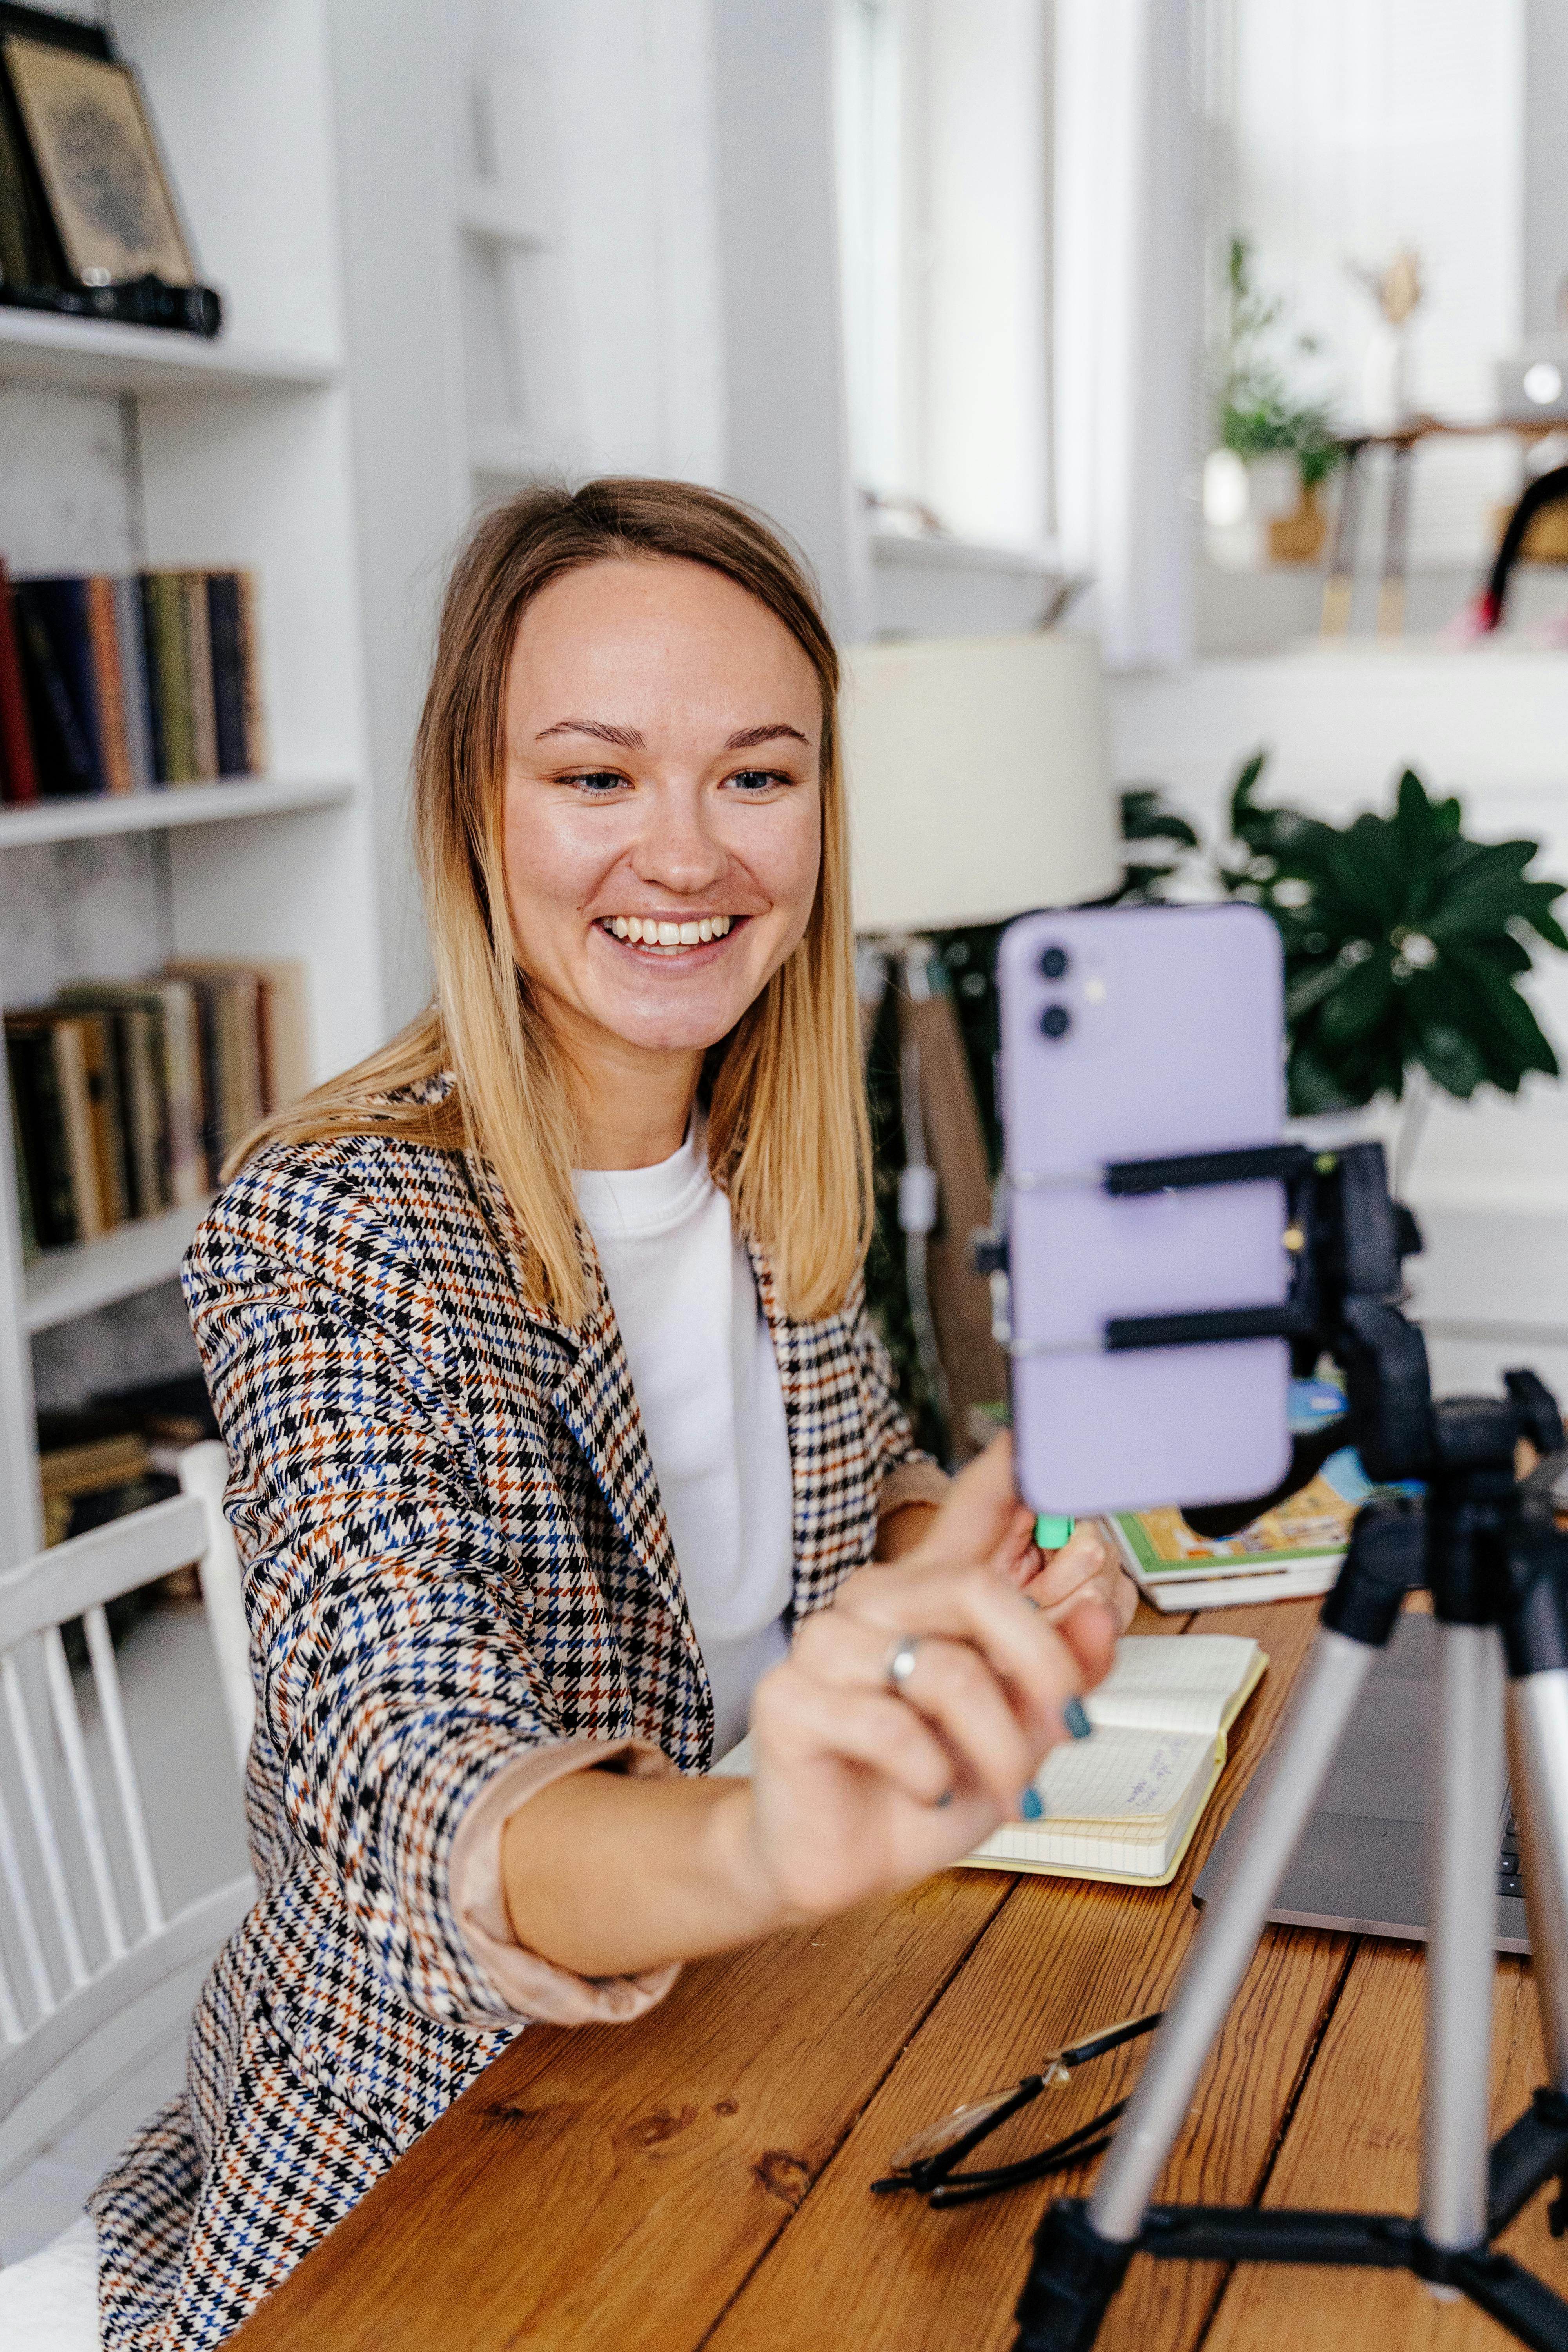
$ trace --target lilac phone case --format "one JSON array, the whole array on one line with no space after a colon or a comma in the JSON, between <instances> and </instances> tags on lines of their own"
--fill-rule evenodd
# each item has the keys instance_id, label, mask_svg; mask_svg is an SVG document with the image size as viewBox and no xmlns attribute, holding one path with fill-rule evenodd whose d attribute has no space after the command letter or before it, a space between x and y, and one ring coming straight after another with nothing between
<instances>
[{"instance_id":1,"label":"lilac phone case","mask_svg":"<svg viewBox=\"0 0 1568 2352\"><path fill-rule=\"evenodd\" d=\"M1034 915L1013 925L1001 942L1002 1074L1013 1339L1013 1411L1018 1487L1037 1511L1078 1513L1231 1499L1268 1490L1287 1469L1288 1347L1274 1339L1105 1353L1102 1328L1110 1316L1258 1305L1283 1299L1289 1284L1283 1187L1268 1181L1113 1200L1097 1181L1105 1162L1278 1141L1283 1115L1282 966L1276 928L1258 908L1237 907L1121 909ZM1041 958L1055 948L1067 959L1058 977L1043 973Z\"/></svg>"}]
</instances>

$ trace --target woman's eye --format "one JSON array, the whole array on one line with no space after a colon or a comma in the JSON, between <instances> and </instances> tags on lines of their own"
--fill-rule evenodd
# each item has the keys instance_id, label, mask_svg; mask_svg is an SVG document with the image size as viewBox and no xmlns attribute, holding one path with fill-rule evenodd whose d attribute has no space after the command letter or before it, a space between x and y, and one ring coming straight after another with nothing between
<instances>
[{"instance_id":1,"label":"woman's eye","mask_svg":"<svg viewBox=\"0 0 1568 2352\"><path fill-rule=\"evenodd\" d=\"M781 772L751 770L737 772L728 780L731 784L745 793L757 793L788 783L792 780Z\"/></svg>"},{"instance_id":2,"label":"woman's eye","mask_svg":"<svg viewBox=\"0 0 1568 2352\"><path fill-rule=\"evenodd\" d=\"M564 777L563 781L582 790L589 796L605 796L623 788L626 780L616 772L584 772Z\"/></svg>"}]
</instances>

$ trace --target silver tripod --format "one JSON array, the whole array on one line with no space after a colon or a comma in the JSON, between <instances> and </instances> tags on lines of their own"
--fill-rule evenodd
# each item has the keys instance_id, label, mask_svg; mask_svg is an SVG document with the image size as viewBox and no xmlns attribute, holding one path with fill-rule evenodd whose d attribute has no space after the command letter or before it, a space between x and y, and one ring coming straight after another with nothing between
<instances>
[{"instance_id":1,"label":"silver tripod","mask_svg":"<svg viewBox=\"0 0 1568 2352\"><path fill-rule=\"evenodd\" d=\"M1365 1507L1276 1743L1244 1801L1214 1895L1090 2200L1057 2200L1041 2222L1018 2315L1017 2352L1087 2352L1134 2251L1163 2258L1406 2267L1442 2291L1466 2294L1540 2352L1568 2352L1568 2304L1489 2242L1548 2179L1561 2184L1550 2218L1556 2235L1568 2217L1568 1538L1524 1512L1513 1465L1521 1435L1545 1453L1561 1446L1563 1424L1553 1399L1531 1372L1507 1375L1508 1397L1430 1403L1420 1338L1363 1279L1391 1250L1380 1154L1349 1183L1321 1189L1315 1207L1335 1296L1310 1300L1350 1379L1351 1425L1375 1475L1424 1477L1426 1501L1383 1500ZM1438 1786L1431 1843L1424 2122L1419 2216L1152 2205L1151 2199L1377 1651L1388 1641L1406 1592L1424 1586L1432 1592L1440 1641ZM1504 1722L1551 2082L1492 2149L1487 2140L1498 1845L1505 1788ZM1342 1223L1372 1211L1374 1248Z\"/></svg>"}]
</instances>

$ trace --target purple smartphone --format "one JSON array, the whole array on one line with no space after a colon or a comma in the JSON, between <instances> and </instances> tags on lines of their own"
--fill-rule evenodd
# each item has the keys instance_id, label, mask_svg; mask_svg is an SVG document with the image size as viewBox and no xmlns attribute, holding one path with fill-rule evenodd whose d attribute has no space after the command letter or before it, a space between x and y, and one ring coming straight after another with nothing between
<instances>
[{"instance_id":1,"label":"purple smartphone","mask_svg":"<svg viewBox=\"0 0 1568 2352\"><path fill-rule=\"evenodd\" d=\"M1288 1346L1276 1339L1106 1353L1102 1328L1110 1317L1269 1304L1284 1299L1289 1280L1283 1188L1272 1181L1118 1199L1105 1193L1099 1176L1107 1162L1278 1142L1283 1119L1282 963L1276 928L1258 908L1235 906L1035 914L1011 926L1000 944L1001 1071L1016 1476L1022 1496L1039 1512L1070 1514L1224 1500L1268 1491L1288 1466Z\"/></svg>"}]
</instances>

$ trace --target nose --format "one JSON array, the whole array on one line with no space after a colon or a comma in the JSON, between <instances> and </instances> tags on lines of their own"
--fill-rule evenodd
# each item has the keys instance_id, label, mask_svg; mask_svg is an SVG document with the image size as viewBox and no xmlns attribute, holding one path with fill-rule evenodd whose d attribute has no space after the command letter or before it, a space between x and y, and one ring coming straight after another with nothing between
<instances>
[{"instance_id":1,"label":"nose","mask_svg":"<svg viewBox=\"0 0 1568 2352\"><path fill-rule=\"evenodd\" d=\"M631 850L631 865L639 880L648 886L668 890L672 895L694 895L712 886L725 871L728 855L712 829L704 795L698 782L668 780L647 797L647 819Z\"/></svg>"}]
</instances>

